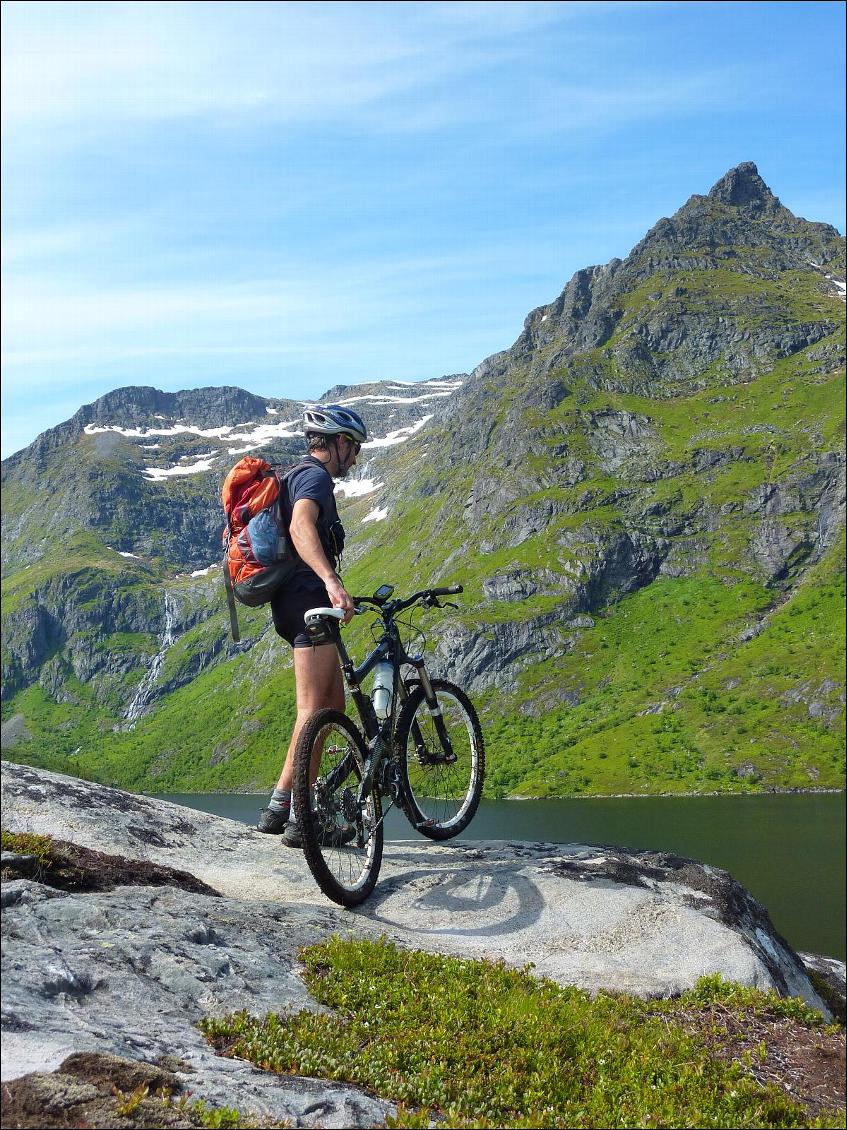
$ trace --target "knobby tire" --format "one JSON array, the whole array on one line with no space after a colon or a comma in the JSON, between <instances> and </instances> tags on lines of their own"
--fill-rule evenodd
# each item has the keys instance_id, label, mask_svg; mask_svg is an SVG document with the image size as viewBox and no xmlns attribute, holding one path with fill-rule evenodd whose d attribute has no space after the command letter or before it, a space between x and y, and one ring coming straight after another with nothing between
<instances>
[{"instance_id":1,"label":"knobby tire","mask_svg":"<svg viewBox=\"0 0 847 1130\"><path fill-rule=\"evenodd\" d=\"M412 826L420 833L434 840L445 840L460 834L469 824L477 810L482 793L485 770L484 744L480 724L475 709L466 695L458 686L446 680L432 678L431 682L457 759L453 764L446 763L440 740L421 685L414 686L399 715L395 733L395 742L400 764L404 808Z\"/></svg>"},{"instance_id":2,"label":"knobby tire","mask_svg":"<svg viewBox=\"0 0 847 1130\"><path fill-rule=\"evenodd\" d=\"M305 859L320 889L327 897L343 906L354 906L364 901L373 890L379 873L383 851L383 832L381 800L378 790L373 790L361 807L363 843L357 838L345 844L334 844L333 838L339 828L356 823L356 796L367 753L364 739L355 724L342 712L323 708L311 715L301 731L295 751L294 792L297 816L301 829ZM314 789L311 778L313 752L321 748Z\"/></svg>"}]
</instances>

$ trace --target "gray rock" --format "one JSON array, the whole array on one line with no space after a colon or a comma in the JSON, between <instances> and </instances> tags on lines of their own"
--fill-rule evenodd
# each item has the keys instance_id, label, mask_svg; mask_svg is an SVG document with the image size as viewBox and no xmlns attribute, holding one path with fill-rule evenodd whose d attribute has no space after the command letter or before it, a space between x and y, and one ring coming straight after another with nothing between
<instances>
[{"instance_id":1,"label":"gray rock","mask_svg":"<svg viewBox=\"0 0 847 1130\"><path fill-rule=\"evenodd\" d=\"M802 952L798 954L805 967L817 974L825 981L829 989L840 1002L843 1010L844 1005L847 1000L847 968L844 961L834 958Z\"/></svg>"},{"instance_id":2,"label":"gray rock","mask_svg":"<svg viewBox=\"0 0 847 1130\"><path fill-rule=\"evenodd\" d=\"M25 719L22 714L14 714L0 725L0 744L4 750L13 748L21 740L29 740L32 736L26 725Z\"/></svg>"},{"instance_id":3,"label":"gray rock","mask_svg":"<svg viewBox=\"0 0 847 1130\"><path fill-rule=\"evenodd\" d=\"M255 1015L317 1009L297 971L297 947L344 929L340 915L300 907L209 898L173 888L121 888L103 895L62 893L27 880L16 880L6 888L13 897L3 914L3 1079L10 1079L34 1070L53 1071L71 1052L94 1051L152 1063L174 1054L182 1064L177 1076L194 1099L304 1126L358 1127L381 1124L393 1107L354 1088L313 1079L281 1077L215 1054L197 1027L199 1019L244 1009Z\"/></svg>"},{"instance_id":4,"label":"gray rock","mask_svg":"<svg viewBox=\"0 0 847 1130\"><path fill-rule=\"evenodd\" d=\"M790 528L776 519L765 518L758 523L750 542L753 554L768 581L775 582L785 577L793 562L799 557L807 557L812 550L812 543L805 529Z\"/></svg>"},{"instance_id":5,"label":"gray rock","mask_svg":"<svg viewBox=\"0 0 847 1130\"><path fill-rule=\"evenodd\" d=\"M13 830L40 832L114 854L183 869L223 894L222 900L170 889L142 890L121 888L94 896L50 892L26 880L17 880L16 914L27 915L27 906L55 923L60 951L66 954L63 932L74 920L86 926L73 941L96 952L110 923L85 906L118 906L116 922L134 905L144 908L136 923L150 922L146 952L153 954L167 908L182 905L170 939L179 951L160 979L203 1000L216 1001L223 937L245 972L225 974L235 992L264 1002L276 991L258 971L263 953L280 966L287 992L300 993L290 956L296 944L339 930L370 936L384 932L405 945L473 957L500 957L519 966L532 959L541 972L567 984L661 995L681 991L703 974L715 971L740 982L797 994L820 1007L799 959L774 929L764 908L724 871L663 853L625 851L618 848L460 840L438 845L419 839L389 843L375 895L354 912L341 912L320 895L300 853L286 850L276 839L229 820L57 774L3 762L3 821ZM62 958L56 967L79 976L86 969ZM15 938L26 936L18 917Z\"/></svg>"},{"instance_id":6,"label":"gray rock","mask_svg":"<svg viewBox=\"0 0 847 1130\"><path fill-rule=\"evenodd\" d=\"M451 624L439 634L433 653L431 670L446 677L460 670L464 688L473 694L494 686L503 692L515 689L518 674L527 666L541 659L550 659L573 647L573 638L568 632L566 617L574 610L570 604L565 604L552 612L511 622L489 624L481 631L459 624Z\"/></svg>"}]
</instances>

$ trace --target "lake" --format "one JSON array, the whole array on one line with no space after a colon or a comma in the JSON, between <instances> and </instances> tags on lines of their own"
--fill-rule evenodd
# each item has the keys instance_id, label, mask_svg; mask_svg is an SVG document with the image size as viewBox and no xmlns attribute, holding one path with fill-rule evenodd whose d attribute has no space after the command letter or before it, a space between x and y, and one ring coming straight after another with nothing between
<instances>
[{"instance_id":1,"label":"lake","mask_svg":"<svg viewBox=\"0 0 847 1130\"><path fill-rule=\"evenodd\" d=\"M841 794L786 794L761 796L608 798L512 801L484 801L463 839L509 839L613 846L674 852L726 870L767 907L774 925L796 950L845 959L845 796ZM160 794L158 798L253 825L267 794ZM390 840L416 837L401 813L393 809L386 818L386 837Z\"/></svg>"}]
</instances>

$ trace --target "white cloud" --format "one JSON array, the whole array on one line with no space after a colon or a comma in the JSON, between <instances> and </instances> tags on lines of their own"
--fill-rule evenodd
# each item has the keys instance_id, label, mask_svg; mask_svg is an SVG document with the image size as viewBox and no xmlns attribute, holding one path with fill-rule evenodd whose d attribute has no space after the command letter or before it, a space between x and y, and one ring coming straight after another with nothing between
<instances>
[{"instance_id":1,"label":"white cloud","mask_svg":"<svg viewBox=\"0 0 847 1130\"><path fill-rule=\"evenodd\" d=\"M110 220L100 216L97 220L56 223L37 228L14 228L5 232L0 253L4 268L11 270L32 270L32 265L45 261L54 266L56 261L66 260L78 264L80 258L107 251L118 243L133 242L144 237L145 217L136 216Z\"/></svg>"},{"instance_id":2,"label":"white cloud","mask_svg":"<svg viewBox=\"0 0 847 1130\"><path fill-rule=\"evenodd\" d=\"M4 114L16 121L62 120L95 117L106 120L159 120L213 113L219 115L268 113L279 119L297 121L333 113L346 115L353 109L376 102L425 79L427 71L444 71L444 24L440 36L425 32L426 19L407 18L401 10L396 19L385 20L379 5L218 3L64 4L15 5L7 17L3 62Z\"/></svg>"},{"instance_id":3,"label":"white cloud","mask_svg":"<svg viewBox=\"0 0 847 1130\"><path fill-rule=\"evenodd\" d=\"M81 3L64 2L4 5L3 118L18 125L79 122L86 132L118 122L139 124L200 117L213 118L222 126L246 116L291 124L325 119L368 121L374 128L408 132L503 114L510 104L492 107L487 91L466 89L455 98L456 87L516 64L527 68L528 89L534 85L538 36L556 24L574 45L570 66L601 45L608 29L588 30L577 25L583 11L617 7L613 4L499 2L390 4L348 3Z\"/></svg>"},{"instance_id":4,"label":"white cloud","mask_svg":"<svg viewBox=\"0 0 847 1130\"><path fill-rule=\"evenodd\" d=\"M233 282L206 283L188 279L178 284L153 283L143 286L114 281L107 287L63 271L16 273L2 292L4 360L11 364L87 357L86 339L101 353L118 357L128 348L135 357L146 353L201 356L205 352L242 354L297 350L299 341L320 348L332 343L332 336L416 314L427 292L437 293L448 281L464 282L493 266L498 254L488 250L481 264L459 254L434 256L415 255L359 260L344 269L324 263L287 262L285 273ZM317 343L313 332L316 324L323 328ZM17 344L38 341L38 347Z\"/></svg>"}]
</instances>

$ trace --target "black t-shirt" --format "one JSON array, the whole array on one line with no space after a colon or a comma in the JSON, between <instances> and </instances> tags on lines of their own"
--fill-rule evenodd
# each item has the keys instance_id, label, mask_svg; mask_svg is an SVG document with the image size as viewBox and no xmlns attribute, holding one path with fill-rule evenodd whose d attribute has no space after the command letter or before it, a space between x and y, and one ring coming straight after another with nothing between
<instances>
[{"instance_id":1,"label":"black t-shirt","mask_svg":"<svg viewBox=\"0 0 847 1130\"><path fill-rule=\"evenodd\" d=\"M294 505L299 499L308 499L316 502L319 508L317 527L322 546L333 568L337 570L344 544L344 531L339 518L335 500L333 479L320 461L311 456L306 456L287 476L287 498L284 510L285 523L289 523ZM300 562L294 574L286 587L290 590L315 587L323 584L316 573L304 562Z\"/></svg>"}]
</instances>

